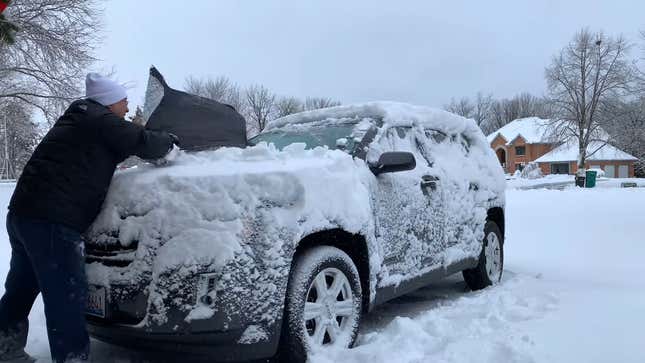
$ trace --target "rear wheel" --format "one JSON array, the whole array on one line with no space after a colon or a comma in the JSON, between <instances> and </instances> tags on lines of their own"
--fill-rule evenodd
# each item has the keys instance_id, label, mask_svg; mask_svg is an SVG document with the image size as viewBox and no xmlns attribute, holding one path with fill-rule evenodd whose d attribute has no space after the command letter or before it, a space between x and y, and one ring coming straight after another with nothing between
<instances>
[{"instance_id":1,"label":"rear wheel","mask_svg":"<svg viewBox=\"0 0 645 363\"><path fill-rule=\"evenodd\" d=\"M311 249L298 256L292 269L287 293L280 356L280 361L291 362L305 362L310 351L329 347L351 347L355 341L361 316L362 294L359 275L356 266L348 255L340 249L329 246L319 246Z\"/></svg>"},{"instance_id":2,"label":"rear wheel","mask_svg":"<svg viewBox=\"0 0 645 363\"><path fill-rule=\"evenodd\" d=\"M503 269L503 262L504 258L503 249L503 240L501 232L496 223L488 221L485 226L485 236L483 242L483 247L479 259L479 263L475 268L463 271L464 278L468 286L473 290L478 290L497 283L501 280Z\"/></svg>"}]
</instances>

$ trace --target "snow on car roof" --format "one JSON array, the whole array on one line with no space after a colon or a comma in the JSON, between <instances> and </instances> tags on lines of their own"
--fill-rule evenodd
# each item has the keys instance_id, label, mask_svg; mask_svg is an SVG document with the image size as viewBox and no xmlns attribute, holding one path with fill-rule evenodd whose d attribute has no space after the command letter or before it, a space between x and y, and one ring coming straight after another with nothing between
<instances>
[{"instance_id":1,"label":"snow on car roof","mask_svg":"<svg viewBox=\"0 0 645 363\"><path fill-rule=\"evenodd\" d=\"M604 161L621 160L619 161L638 160L637 158L609 144L604 144L600 142L591 142L587 148L587 154L599 150L587 158L587 160ZM561 162L576 161L578 158L578 147L576 142L569 142L558 147L546 154L536 160L536 162Z\"/></svg>"},{"instance_id":2,"label":"snow on car roof","mask_svg":"<svg viewBox=\"0 0 645 363\"><path fill-rule=\"evenodd\" d=\"M498 130L488 135L487 139L489 143L491 142L499 135L503 136L508 144L509 144L520 135L525 139L527 143L550 143L546 130L546 126L549 120L543 119L536 117L529 117L527 118L523 118L517 119L509 123Z\"/></svg>"},{"instance_id":3,"label":"snow on car roof","mask_svg":"<svg viewBox=\"0 0 645 363\"><path fill-rule=\"evenodd\" d=\"M460 132L468 128L477 127L474 121L443 110L422 106L418 106L404 103L388 101L379 101L366 103L346 105L303 112L291 115L274 120L269 123L266 130L283 127L287 125L302 124L328 119L344 119L356 117L378 119L390 125L402 125L419 124L431 128L437 128L447 132Z\"/></svg>"}]
</instances>

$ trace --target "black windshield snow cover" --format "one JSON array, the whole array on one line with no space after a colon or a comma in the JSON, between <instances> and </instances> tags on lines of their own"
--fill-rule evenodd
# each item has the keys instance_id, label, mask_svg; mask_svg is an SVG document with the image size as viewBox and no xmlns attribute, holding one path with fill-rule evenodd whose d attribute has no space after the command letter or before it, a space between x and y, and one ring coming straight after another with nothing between
<instances>
[{"instance_id":1,"label":"black windshield snow cover","mask_svg":"<svg viewBox=\"0 0 645 363\"><path fill-rule=\"evenodd\" d=\"M225 146L243 147L247 145L246 120L231 106L209 99L173 89L168 86L160 72L156 68L151 67L144 111L144 118L148 116L145 127L152 130L163 130L177 135L180 141L180 146L182 150L195 151Z\"/></svg>"}]
</instances>

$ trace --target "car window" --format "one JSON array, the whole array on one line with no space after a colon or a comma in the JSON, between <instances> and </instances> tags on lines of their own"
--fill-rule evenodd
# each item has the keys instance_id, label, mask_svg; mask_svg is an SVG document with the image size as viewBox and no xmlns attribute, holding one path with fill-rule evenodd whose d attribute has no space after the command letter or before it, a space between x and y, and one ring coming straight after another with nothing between
<instances>
[{"instance_id":1,"label":"car window","mask_svg":"<svg viewBox=\"0 0 645 363\"><path fill-rule=\"evenodd\" d=\"M380 137L370 144L366 159L372 163L376 162L381 155L386 152L410 152L414 154L417 159L421 157L420 152L416 138L416 134L417 130L410 127L404 127L399 126L386 129Z\"/></svg>"},{"instance_id":2,"label":"car window","mask_svg":"<svg viewBox=\"0 0 645 363\"><path fill-rule=\"evenodd\" d=\"M430 129L426 129L425 132L426 137L427 137L432 140L436 143L440 143L444 142L447 138L447 135L443 132L438 130Z\"/></svg>"},{"instance_id":3,"label":"car window","mask_svg":"<svg viewBox=\"0 0 645 363\"><path fill-rule=\"evenodd\" d=\"M340 149L352 154L357 141L352 133L356 124L351 123L328 126L288 127L277 129L262 133L249 140L250 145L256 145L261 142L266 142L270 144L274 144L277 149L281 150L285 147L294 143L304 143L306 149L311 149L321 146L326 146L330 149Z\"/></svg>"},{"instance_id":4,"label":"car window","mask_svg":"<svg viewBox=\"0 0 645 363\"><path fill-rule=\"evenodd\" d=\"M467 138L464 134L460 134L460 142L463 148L465 149L466 153L468 153L470 151L471 143L468 137Z\"/></svg>"},{"instance_id":5,"label":"car window","mask_svg":"<svg viewBox=\"0 0 645 363\"><path fill-rule=\"evenodd\" d=\"M420 152L423 157L429 166L432 167L434 163L434 160L432 156L431 147L432 143L436 144L440 143L446 139L446 135L440 131L434 130L424 130L423 134L421 132L416 135L416 142Z\"/></svg>"},{"instance_id":6,"label":"car window","mask_svg":"<svg viewBox=\"0 0 645 363\"><path fill-rule=\"evenodd\" d=\"M391 129L391 136L396 139L394 143L395 148L391 151L407 151L412 152L417 147L417 143L413 133L413 129L409 127L395 127Z\"/></svg>"}]
</instances>

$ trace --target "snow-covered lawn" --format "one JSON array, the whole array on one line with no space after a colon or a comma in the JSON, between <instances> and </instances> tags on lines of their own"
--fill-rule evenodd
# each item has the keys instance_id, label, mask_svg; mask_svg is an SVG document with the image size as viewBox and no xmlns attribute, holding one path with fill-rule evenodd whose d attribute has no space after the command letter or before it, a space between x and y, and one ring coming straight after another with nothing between
<instances>
[{"instance_id":1,"label":"snow-covered lawn","mask_svg":"<svg viewBox=\"0 0 645 363\"><path fill-rule=\"evenodd\" d=\"M574 176L570 175L562 175L554 174L552 175L547 175L543 177L532 179L523 178L517 177L510 177L510 179L507 179L507 189L517 189L528 188L536 186L551 184L555 184L570 183L573 185L574 181Z\"/></svg>"},{"instance_id":2,"label":"snow-covered lawn","mask_svg":"<svg viewBox=\"0 0 645 363\"><path fill-rule=\"evenodd\" d=\"M534 179L514 177L507 179L507 189L524 189L554 187L574 187L575 176L571 175L554 174ZM645 178L617 178L599 177L597 180L596 187L601 188L620 188L623 183L635 183L637 187L645 187Z\"/></svg>"},{"instance_id":3,"label":"snow-covered lawn","mask_svg":"<svg viewBox=\"0 0 645 363\"><path fill-rule=\"evenodd\" d=\"M502 284L479 292L468 292L459 275L386 304L366 317L357 348L350 350L324 352L313 358L314 363L339 362L588 362L645 362L645 281L641 278L645 270L645 237L641 229L645 214L645 188L538 190L508 190L507 195L507 233L505 274ZM32 311L28 351L47 363L49 355L42 303L39 299ZM127 361L128 353L94 341L92 348L97 362ZM3 280L8 268L10 249L4 228L0 228L0 274ZM0 206L6 206L13 190L13 184L0 184Z\"/></svg>"}]
</instances>

